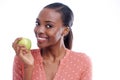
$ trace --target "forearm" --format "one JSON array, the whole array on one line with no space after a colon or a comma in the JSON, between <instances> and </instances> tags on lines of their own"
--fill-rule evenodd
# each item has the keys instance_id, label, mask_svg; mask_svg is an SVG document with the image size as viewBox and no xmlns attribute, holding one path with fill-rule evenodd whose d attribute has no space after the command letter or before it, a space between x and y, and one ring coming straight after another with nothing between
<instances>
[{"instance_id":1,"label":"forearm","mask_svg":"<svg viewBox=\"0 0 120 80\"><path fill-rule=\"evenodd\" d=\"M34 67L32 66L33 67L28 67L24 68L24 79L22 80L32 80L32 76L33 70Z\"/></svg>"}]
</instances>

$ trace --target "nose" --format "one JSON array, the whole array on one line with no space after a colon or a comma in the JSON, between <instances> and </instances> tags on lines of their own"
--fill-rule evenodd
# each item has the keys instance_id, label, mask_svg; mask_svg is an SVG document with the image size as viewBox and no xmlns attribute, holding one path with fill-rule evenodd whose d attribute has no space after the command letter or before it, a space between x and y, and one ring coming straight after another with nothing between
<instances>
[{"instance_id":1,"label":"nose","mask_svg":"<svg viewBox=\"0 0 120 80\"><path fill-rule=\"evenodd\" d=\"M38 26L35 28L35 32L38 33L45 33L45 29L44 26Z\"/></svg>"}]
</instances>

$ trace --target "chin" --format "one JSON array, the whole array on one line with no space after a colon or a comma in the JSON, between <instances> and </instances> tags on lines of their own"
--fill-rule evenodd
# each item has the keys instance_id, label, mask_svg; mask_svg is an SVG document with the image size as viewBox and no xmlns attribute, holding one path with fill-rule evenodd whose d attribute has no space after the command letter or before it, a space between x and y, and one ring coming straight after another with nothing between
<instances>
[{"instance_id":1,"label":"chin","mask_svg":"<svg viewBox=\"0 0 120 80\"><path fill-rule=\"evenodd\" d=\"M46 45L37 44L38 47L41 48L46 48L48 46Z\"/></svg>"}]
</instances>

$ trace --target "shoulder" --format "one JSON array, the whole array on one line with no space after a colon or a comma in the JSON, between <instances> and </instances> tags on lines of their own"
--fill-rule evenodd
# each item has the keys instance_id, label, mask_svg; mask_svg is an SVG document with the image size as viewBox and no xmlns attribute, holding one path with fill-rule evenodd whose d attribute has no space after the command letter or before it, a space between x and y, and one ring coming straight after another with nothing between
<instances>
[{"instance_id":1,"label":"shoulder","mask_svg":"<svg viewBox=\"0 0 120 80\"><path fill-rule=\"evenodd\" d=\"M31 49L31 53L35 59L39 54L40 56L40 49Z\"/></svg>"},{"instance_id":2,"label":"shoulder","mask_svg":"<svg viewBox=\"0 0 120 80\"><path fill-rule=\"evenodd\" d=\"M32 49L30 50L32 54L36 54L40 52L40 50L38 49Z\"/></svg>"},{"instance_id":3,"label":"shoulder","mask_svg":"<svg viewBox=\"0 0 120 80\"><path fill-rule=\"evenodd\" d=\"M77 52L72 50L68 50L69 52L69 56L73 61L78 62L82 64L92 65L91 64L91 60L89 56L85 53L81 52Z\"/></svg>"},{"instance_id":4,"label":"shoulder","mask_svg":"<svg viewBox=\"0 0 120 80\"><path fill-rule=\"evenodd\" d=\"M69 50L70 54L70 56L72 56L79 59L83 60L87 59L91 59L90 58L86 53L82 52L78 52L71 50Z\"/></svg>"}]
</instances>

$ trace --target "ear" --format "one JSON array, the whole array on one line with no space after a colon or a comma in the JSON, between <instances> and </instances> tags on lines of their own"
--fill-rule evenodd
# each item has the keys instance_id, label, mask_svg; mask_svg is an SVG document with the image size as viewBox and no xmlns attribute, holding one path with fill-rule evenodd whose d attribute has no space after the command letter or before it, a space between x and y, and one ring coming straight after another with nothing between
<instances>
[{"instance_id":1,"label":"ear","mask_svg":"<svg viewBox=\"0 0 120 80\"><path fill-rule=\"evenodd\" d=\"M63 36L65 36L69 33L70 29L69 27L64 27L64 29L62 35Z\"/></svg>"}]
</instances>

